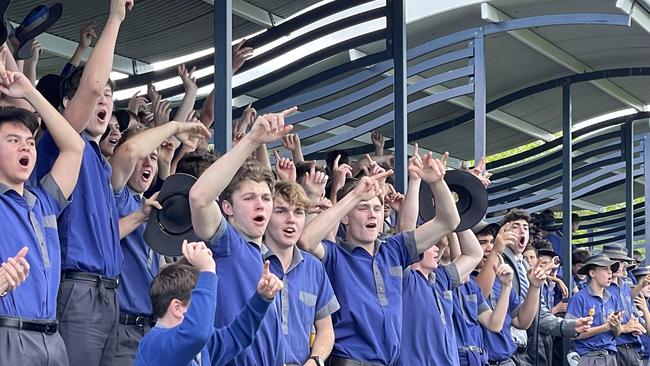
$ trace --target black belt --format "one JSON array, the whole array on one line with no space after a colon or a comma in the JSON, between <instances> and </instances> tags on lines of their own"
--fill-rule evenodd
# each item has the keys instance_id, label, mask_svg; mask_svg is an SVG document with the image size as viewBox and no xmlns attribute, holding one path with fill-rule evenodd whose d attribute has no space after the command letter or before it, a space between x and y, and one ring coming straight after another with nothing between
<instances>
[{"instance_id":1,"label":"black belt","mask_svg":"<svg viewBox=\"0 0 650 366\"><path fill-rule=\"evenodd\" d=\"M507 360L495 361L488 361L488 364L491 365L503 365L507 363L509 364L511 361L511 359L505 359Z\"/></svg>"},{"instance_id":2,"label":"black belt","mask_svg":"<svg viewBox=\"0 0 650 366\"><path fill-rule=\"evenodd\" d=\"M329 357L329 362L330 366L382 366L382 364L364 361L360 361L356 360L343 358L334 356Z\"/></svg>"},{"instance_id":3,"label":"black belt","mask_svg":"<svg viewBox=\"0 0 650 366\"><path fill-rule=\"evenodd\" d=\"M527 345L518 345L517 348L516 352L519 353L527 353L528 348Z\"/></svg>"},{"instance_id":4,"label":"black belt","mask_svg":"<svg viewBox=\"0 0 650 366\"><path fill-rule=\"evenodd\" d=\"M119 280L115 278L106 277L96 274L84 272L67 271L62 273L62 281L67 280L72 280L88 282L95 283L98 290L100 296L104 303L109 303L109 295L105 290L115 290L119 285Z\"/></svg>"},{"instance_id":5,"label":"black belt","mask_svg":"<svg viewBox=\"0 0 650 366\"><path fill-rule=\"evenodd\" d=\"M608 350L594 350L596 351L591 351L580 357L593 356L599 356L612 355L616 355L616 352Z\"/></svg>"},{"instance_id":6,"label":"black belt","mask_svg":"<svg viewBox=\"0 0 650 366\"><path fill-rule=\"evenodd\" d=\"M637 348L638 346L638 344L634 343L625 343L627 344L622 344L615 346L618 348L626 349L630 349Z\"/></svg>"},{"instance_id":7,"label":"black belt","mask_svg":"<svg viewBox=\"0 0 650 366\"><path fill-rule=\"evenodd\" d=\"M57 332L58 326L58 321L29 321L18 318L0 317L0 327L4 327L13 328L21 330L33 331L43 333L47 335L51 335Z\"/></svg>"},{"instance_id":8,"label":"black belt","mask_svg":"<svg viewBox=\"0 0 650 366\"><path fill-rule=\"evenodd\" d=\"M144 315L137 315L139 316L124 313L120 313L119 318L119 323L126 325L134 325L142 328L146 327L150 328L154 324L153 317Z\"/></svg>"},{"instance_id":9,"label":"black belt","mask_svg":"<svg viewBox=\"0 0 650 366\"><path fill-rule=\"evenodd\" d=\"M476 352L480 354L483 354L484 352L483 348L476 346L463 346L459 348L464 351L469 351Z\"/></svg>"}]
</instances>

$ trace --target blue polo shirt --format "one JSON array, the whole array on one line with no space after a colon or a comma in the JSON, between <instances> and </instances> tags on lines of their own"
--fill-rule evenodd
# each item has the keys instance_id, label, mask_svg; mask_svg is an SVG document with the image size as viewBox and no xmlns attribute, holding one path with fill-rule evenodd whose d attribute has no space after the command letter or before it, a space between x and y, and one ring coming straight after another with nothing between
<instances>
[{"instance_id":1,"label":"blue polo shirt","mask_svg":"<svg viewBox=\"0 0 650 366\"><path fill-rule=\"evenodd\" d=\"M497 333L492 332L483 327L483 334L485 345L488 351L488 357L490 361L503 361L511 357L515 352L517 347L511 335L511 331L512 319L517 315L520 302L520 298L515 292L513 288L510 292L508 311L505 316L504 323L501 331ZM501 292L501 280L495 279L493 288L487 300L487 303L491 310L494 310Z\"/></svg>"},{"instance_id":2,"label":"blue polo shirt","mask_svg":"<svg viewBox=\"0 0 650 366\"><path fill-rule=\"evenodd\" d=\"M411 264L420 260L417 251L413 231L398 234L381 242L377 241L372 255L362 248L343 241L338 244L327 240L323 242L325 253L323 263L342 309L332 315L335 334L335 342L332 354L339 357L361 361L385 364L394 364L398 361L402 331L402 284L403 270Z\"/></svg>"},{"instance_id":3,"label":"blue polo shirt","mask_svg":"<svg viewBox=\"0 0 650 366\"><path fill-rule=\"evenodd\" d=\"M215 321L215 327L224 327L231 323L256 291L259 280L262 274L263 265L261 249L258 245L250 241L244 234L237 231L223 218L215 235L211 240L210 246L216 262L217 273L222 281L217 290L217 307ZM280 297L276 296L273 304L265 316L252 344L232 360L232 365L266 365L270 366L283 365L285 357L285 349L283 336L281 330L280 303Z\"/></svg>"},{"instance_id":4,"label":"blue polo shirt","mask_svg":"<svg viewBox=\"0 0 650 366\"><path fill-rule=\"evenodd\" d=\"M484 349L484 344L482 327L478 319L479 315L490 309L477 283L474 275L471 275L467 283L460 285L454 292L454 303L453 322L457 345L459 348L472 346Z\"/></svg>"},{"instance_id":5,"label":"blue polo shirt","mask_svg":"<svg viewBox=\"0 0 650 366\"><path fill-rule=\"evenodd\" d=\"M110 165L102 155L97 144L89 139L85 132L82 136L85 142L85 147L77 184L72 194L75 198L58 219L58 227L61 246L62 266L62 271L77 271L93 273L108 277L115 278L121 273L124 259L119 242L119 220L113 192L110 183L111 169ZM59 151L49 132L45 132L43 136L39 141L37 147L39 153L34 173L39 180L50 171L54 162L58 156Z\"/></svg>"},{"instance_id":6,"label":"blue polo shirt","mask_svg":"<svg viewBox=\"0 0 650 366\"><path fill-rule=\"evenodd\" d=\"M644 358L646 358L650 357L650 335L647 334L649 333L645 333L640 336L643 347L640 353ZM650 300L647 300L648 305L650 306ZM646 324L648 324L648 321L646 321Z\"/></svg>"},{"instance_id":7,"label":"blue polo shirt","mask_svg":"<svg viewBox=\"0 0 650 366\"><path fill-rule=\"evenodd\" d=\"M315 321L325 318L337 311L340 307L322 263L315 256L300 250L294 246L292 262L287 271L279 276L283 282L283 288L280 296L281 300L281 328L286 347L284 363L302 365L307 361L310 355L310 336ZM282 267L277 256L265 246L262 248L264 259Z\"/></svg>"},{"instance_id":8,"label":"blue polo shirt","mask_svg":"<svg viewBox=\"0 0 650 366\"><path fill-rule=\"evenodd\" d=\"M587 286L575 295L570 297L566 319L573 319L588 316L591 308L595 310L592 327L596 327L604 324L609 314L615 312L616 308L608 289L604 289L602 298L594 294L590 286ZM592 351L605 350L616 352L615 340L612 332L610 331L592 336L586 339L575 339L575 348L577 353L582 356Z\"/></svg>"},{"instance_id":9,"label":"blue polo shirt","mask_svg":"<svg viewBox=\"0 0 650 366\"><path fill-rule=\"evenodd\" d=\"M200 359L201 365L222 365L229 361L252 341L254 335L271 303L265 300L255 293L236 318L227 328L213 328L213 317L216 303L217 279L215 274L208 272L201 272L191 295L191 303L182 323L172 328L164 328L159 324L148 332L139 344L136 356L135 365L143 366L147 365L156 366L199 365L196 359Z\"/></svg>"},{"instance_id":10,"label":"blue polo shirt","mask_svg":"<svg viewBox=\"0 0 650 366\"><path fill-rule=\"evenodd\" d=\"M624 311L621 324L625 324L629 322L632 314L637 314L636 308L632 301L632 293L631 289L625 280L625 278L621 278L622 285L620 286L613 281L608 288L610 298L616 309ZM631 333L621 333L616 339L616 345L635 344L635 348L640 349L641 347L641 341L639 336L636 336Z\"/></svg>"},{"instance_id":11,"label":"blue polo shirt","mask_svg":"<svg viewBox=\"0 0 650 366\"><path fill-rule=\"evenodd\" d=\"M453 291L459 284L459 275L456 267L453 263L444 267L439 267L426 278L422 272L409 268L404 271L403 288L403 314L401 351L399 361L399 365L425 365L434 360L442 365L459 365L456 339L453 326Z\"/></svg>"},{"instance_id":12,"label":"blue polo shirt","mask_svg":"<svg viewBox=\"0 0 650 366\"><path fill-rule=\"evenodd\" d=\"M69 203L52 177L48 174L41 181L39 185L25 188L22 196L4 184L0 184L0 223L3 238L0 247L0 263L5 263L9 257L15 256L23 246L27 246L29 250L25 258L31 267L27 279L15 290L0 299L0 315L30 319L49 320L56 319L57 296L61 272L60 248L56 218Z\"/></svg>"},{"instance_id":13,"label":"blue polo shirt","mask_svg":"<svg viewBox=\"0 0 650 366\"><path fill-rule=\"evenodd\" d=\"M133 315L144 315L151 316L153 312L151 303L148 293L150 284L159 271L160 265L160 255L151 249L146 243L143 237L146 224L142 224L130 234L123 238L120 242L124 256L124 266L120 278L120 285L117 290L120 308L120 312ZM115 198L118 214L120 218L127 216L142 207L142 196L126 186L120 190L115 192Z\"/></svg>"}]
</instances>

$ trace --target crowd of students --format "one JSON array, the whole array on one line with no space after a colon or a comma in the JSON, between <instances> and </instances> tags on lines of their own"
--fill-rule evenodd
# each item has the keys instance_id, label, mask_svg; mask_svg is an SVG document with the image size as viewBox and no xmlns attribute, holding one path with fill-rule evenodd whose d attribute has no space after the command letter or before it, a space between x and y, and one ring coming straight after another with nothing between
<instances>
[{"instance_id":1,"label":"crowd of students","mask_svg":"<svg viewBox=\"0 0 650 366\"><path fill-rule=\"evenodd\" d=\"M438 158L415 151L408 161L408 191L400 193L391 184L393 157L383 151L384 136L373 131L374 154L352 159L342 151L331 151L324 166L303 158L299 139L284 119L298 109L260 115L250 105L233 126L233 148L219 157L208 145L213 117L214 93L207 98L198 116L193 109L197 87L190 68L177 67L186 92L172 119L170 106L151 85L146 96L133 95L128 110L114 111L110 73L119 28L134 5L133 0L112 0L108 20L98 37L94 22L81 29L79 48L60 75L43 75L35 87L33 72L40 52L36 44L30 62L17 61L10 42L0 50L0 225L5 233L0 253L0 365L334 365L558 365L567 360L561 341L570 338L573 351L568 358L579 365L642 365L650 354L649 320L650 270L619 245L606 245L597 254L573 247L572 268L561 267L565 245L551 211L532 216L517 208L503 214L498 224L482 221L469 230L455 232L460 220L453 196L444 180L448 154ZM173 194L183 197L190 214L172 216L170 230L149 217L170 204ZM435 199L436 217L426 222L419 217L419 190L426 183ZM182 245L182 257L168 257L151 249L166 240ZM253 54L243 42L233 47L233 73ZM276 150L273 168L266 145L281 140L291 159ZM491 182L482 162L469 171L487 187ZM80 58L96 37L96 44L87 62L81 67ZM572 271L571 283L560 280L563 269ZM577 231L580 217L572 218Z\"/></svg>"}]
</instances>

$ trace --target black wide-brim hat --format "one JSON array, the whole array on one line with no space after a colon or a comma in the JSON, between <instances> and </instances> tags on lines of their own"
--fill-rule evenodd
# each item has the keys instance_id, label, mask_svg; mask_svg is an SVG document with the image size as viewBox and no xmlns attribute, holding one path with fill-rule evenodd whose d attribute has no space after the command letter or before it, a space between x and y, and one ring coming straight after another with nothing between
<instances>
[{"instance_id":1,"label":"black wide-brim hat","mask_svg":"<svg viewBox=\"0 0 650 366\"><path fill-rule=\"evenodd\" d=\"M487 190L481 181L475 176L468 172L460 170L452 170L445 173L444 179L452 193L457 198L456 205L461 220L459 226L453 231L458 232L470 229L482 220L488 208L488 197ZM419 199L420 205L420 215L424 221L428 221L435 217L435 207L432 199L433 194L428 184L421 184Z\"/></svg>"},{"instance_id":2,"label":"black wide-brim hat","mask_svg":"<svg viewBox=\"0 0 650 366\"><path fill-rule=\"evenodd\" d=\"M620 262L610 260L610 258L604 254L600 253L588 257L583 266L577 272L577 274L582 275L588 275L589 270L594 267L609 267L612 272L617 272L620 266Z\"/></svg>"},{"instance_id":3,"label":"black wide-brim hat","mask_svg":"<svg viewBox=\"0 0 650 366\"><path fill-rule=\"evenodd\" d=\"M560 257L560 255L553 250L549 249L538 249L537 252L537 256L547 256L552 258L555 257Z\"/></svg>"},{"instance_id":4,"label":"black wide-brim hat","mask_svg":"<svg viewBox=\"0 0 650 366\"><path fill-rule=\"evenodd\" d=\"M144 236L145 241L153 250L164 255L171 256L182 256L182 244L185 239L189 242L199 241L192 227L190 204L189 206L189 192L191 188L196 181L196 177L186 174L178 173L168 177L163 184L156 200L163 206L161 210L154 208L151 213L145 229Z\"/></svg>"}]
</instances>

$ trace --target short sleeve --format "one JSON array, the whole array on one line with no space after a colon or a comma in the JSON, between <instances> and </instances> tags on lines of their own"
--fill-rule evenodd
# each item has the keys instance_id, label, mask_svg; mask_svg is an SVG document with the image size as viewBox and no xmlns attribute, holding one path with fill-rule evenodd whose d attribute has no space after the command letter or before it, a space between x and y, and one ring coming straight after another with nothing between
<instances>
[{"instance_id":1,"label":"short sleeve","mask_svg":"<svg viewBox=\"0 0 650 366\"><path fill-rule=\"evenodd\" d=\"M340 307L326 272L323 266L320 262L316 262L315 265L317 269L318 277L319 292L317 298L315 319L318 320L322 319L336 312Z\"/></svg>"},{"instance_id":2,"label":"short sleeve","mask_svg":"<svg viewBox=\"0 0 650 366\"><path fill-rule=\"evenodd\" d=\"M228 222L223 216L216 233L210 241L210 248L212 251L215 258L230 256L236 251L240 249L244 240Z\"/></svg>"},{"instance_id":3,"label":"short sleeve","mask_svg":"<svg viewBox=\"0 0 650 366\"><path fill-rule=\"evenodd\" d=\"M573 319L581 317L584 312L585 314L584 308L584 304L582 296L575 295L577 296L571 296L569 299L566 316L564 316L568 319Z\"/></svg>"},{"instance_id":4,"label":"short sleeve","mask_svg":"<svg viewBox=\"0 0 650 366\"><path fill-rule=\"evenodd\" d=\"M39 184L40 188L43 193L41 198L45 198L46 199L54 214L57 216L70 204L71 200L67 199L62 192L59 186L49 173L41 179Z\"/></svg>"},{"instance_id":5,"label":"short sleeve","mask_svg":"<svg viewBox=\"0 0 650 366\"><path fill-rule=\"evenodd\" d=\"M406 231L390 237L385 240L382 244L382 246L387 247L391 251L396 254L400 264L405 269L413 263L420 261L419 254L417 250L414 234L414 231Z\"/></svg>"}]
</instances>

